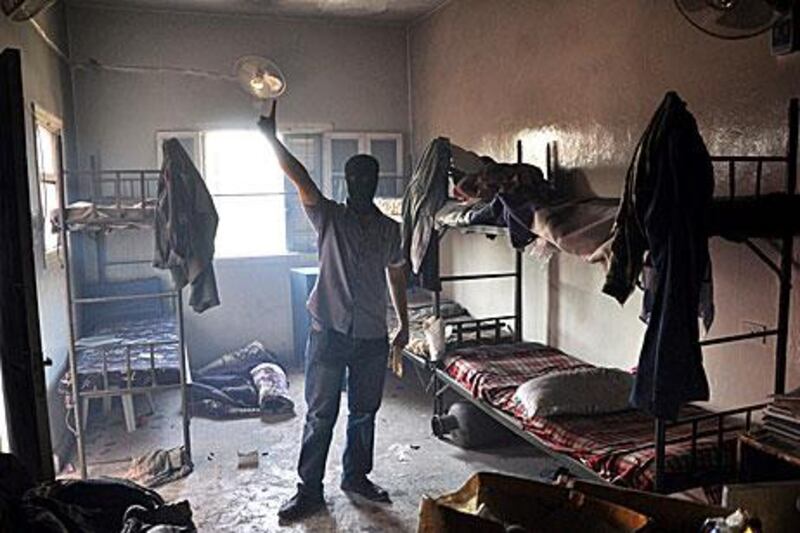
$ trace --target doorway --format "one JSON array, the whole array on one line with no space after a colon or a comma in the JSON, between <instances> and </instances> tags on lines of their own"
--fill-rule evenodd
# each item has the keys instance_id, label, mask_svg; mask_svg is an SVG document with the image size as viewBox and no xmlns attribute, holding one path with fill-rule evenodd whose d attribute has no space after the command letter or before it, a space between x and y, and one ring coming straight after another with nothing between
<instances>
[{"instance_id":1,"label":"doorway","mask_svg":"<svg viewBox=\"0 0 800 533\"><path fill-rule=\"evenodd\" d=\"M2 407L6 424L7 449L16 455L36 480L48 480L54 477L44 374L44 361L41 348L34 256L27 157L23 86L20 50L7 48L0 55L0 131L0 372L2 376Z\"/></svg>"}]
</instances>

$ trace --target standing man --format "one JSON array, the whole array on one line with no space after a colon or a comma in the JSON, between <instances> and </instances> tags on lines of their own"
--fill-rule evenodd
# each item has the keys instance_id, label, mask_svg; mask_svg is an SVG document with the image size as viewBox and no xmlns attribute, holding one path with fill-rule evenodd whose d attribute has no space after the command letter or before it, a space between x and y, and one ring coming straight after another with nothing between
<instances>
[{"instance_id":1,"label":"standing man","mask_svg":"<svg viewBox=\"0 0 800 533\"><path fill-rule=\"evenodd\" d=\"M312 323L305 356L305 397L307 409L298 468L300 480L297 493L282 505L278 513L280 520L291 521L301 519L324 507L322 482L333 429L338 415L342 381L347 368L348 416L341 488L373 501L390 502L388 492L366 478L373 466L374 431L375 415L380 405L390 345L387 334L387 284L400 325L390 341L393 349L402 349L408 343L408 327L405 262L402 253L399 225L381 213L373 203L378 181L379 162L369 155L357 155L346 161L345 176L347 191L347 204L340 204L324 197L303 166L276 137L276 105L274 101L270 115L261 117L258 126L273 147L282 169L295 186L308 217L318 235L319 276L308 302Z\"/></svg>"}]
</instances>

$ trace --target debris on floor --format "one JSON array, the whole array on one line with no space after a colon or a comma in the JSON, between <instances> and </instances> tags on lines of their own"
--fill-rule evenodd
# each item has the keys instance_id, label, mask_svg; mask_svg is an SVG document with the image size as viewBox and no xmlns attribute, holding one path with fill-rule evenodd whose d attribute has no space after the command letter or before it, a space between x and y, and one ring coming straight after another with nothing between
<instances>
[{"instance_id":1,"label":"debris on floor","mask_svg":"<svg viewBox=\"0 0 800 533\"><path fill-rule=\"evenodd\" d=\"M238 468L243 469L258 468L259 464L259 454L258 450L253 450L245 452L237 451L238 463Z\"/></svg>"},{"instance_id":2,"label":"debris on floor","mask_svg":"<svg viewBox=\"0 0 800 533\"><path fill-rule=\"evenodd\" d=\"M156 487L187 476L193 471L193 465L183 446L179 446L168 450L158 449L133 459L125 477L130 480L148 487Z\"/></svg>"},{"instance_id":3,"label":"debris on floor","mask_svg":"<svg viewBox=\"0 0 800 533\"><path fill-rule=\"evenodd\" d=\"M398 462L405 463L410 461L411 457L411 452L416 451L420 449L420 445L394 443L387 449L391 454L395 455Z\"/></svg>"}]
</instances>

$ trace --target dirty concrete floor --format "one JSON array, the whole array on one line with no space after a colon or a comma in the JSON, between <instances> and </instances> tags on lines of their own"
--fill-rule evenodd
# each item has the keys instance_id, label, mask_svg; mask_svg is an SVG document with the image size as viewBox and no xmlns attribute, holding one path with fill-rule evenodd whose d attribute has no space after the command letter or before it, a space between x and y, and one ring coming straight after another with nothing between
<instances>
[{"instance_id":1,"label":"dirty concrete floor","mask_svg":"<svg viewBox=\"0 0 800 533\"><path fill-rule=\"evenodd\" d=\"M302 375L291 374L291 390L297 406L297 416L287 420L267 423L259 419L216 421L194 418L191 427L195 471L188 477L157 489L168 501L188 499L193 509L195 521L200 531L249 533L274 531L353 532L416 531L419 501L424 494L434 495L455 490L475 471L497 471L529 477L548 476L556 469L556 463L520 440L512 439L511 445L482 451L466 451L432 436L430 430L431 398L425 394L422 382L410 368L404 379L387 378L383 405L379 413L376 430L375 470L370 478L390 490L393 505L373 504L348 498L338 487L345 428L346 400L345 396L330 455L326 481L327 509L301 523L283 527L278 524L276 513L280 504L294 492L296 480L295 471L304 412ZM103 417L98 400L92 408L87 439L89 463L139 455L157 447L169 447L181 444L179 401L177 390L155 397L156 413L139 417L141 427L131 434L125 432L120 405L114 404L111 414ZM259 467L252 469L237 469L237 451L259 450ZM90 475L124 475L126 462L100 464L90 469ZM137 398L137 414L148 410L143 398Z\"/></svg>"}]
</instances>

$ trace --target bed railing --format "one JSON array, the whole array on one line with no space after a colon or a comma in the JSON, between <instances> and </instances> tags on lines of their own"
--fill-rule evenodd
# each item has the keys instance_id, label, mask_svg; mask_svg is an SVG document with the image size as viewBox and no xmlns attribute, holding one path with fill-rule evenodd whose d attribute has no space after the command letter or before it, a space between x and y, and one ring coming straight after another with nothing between
<instances>
[{"instance_id":1,"label":"bed railing","mask_svg":"<svg viewBox=\"0 0 800 533\"><path fill-rule=\"evenodd\" d=\"M445 326L452 328L452 331L455 336L455 348L479 344L485 344L489 343L498 344L511 340L514 335L503 335L506 330L507 323L515 319L515 315L502 315L500 316L488 317L477 319L463 319L445 320ZM465 334L474 334L474 336L465 340Z\"/></svg>"},{"instance_id":2,"label":"bed railing","mask_svg":"<svg viewBox=\"0 0 800 533\"><path fill-rule=\"evenodd\" d=\"M735 458L735 442L730 439L744 432L749 432L753 425L753 414L766 408L767 403L760 403L717 412L709 412L672 421L656 419L655 430L655 453L654 488L656 492L670 492L679 486L671 482L671 477L680 476L685 478L680 486L686 486L685 479L694 480L705 485L730 481L735 471L735 459L728 461L732 454ZM671 473L667 470L665 447L690 442L690 463L687 470ZM701 440L707 442L710 438L715 445L715 459L712 465L698 465L698 448Z\"/></svg>"},{"instance_id":3,"label":"bed railing","mask_svg":"<svg viewBox=\"0 0 800 533\"><path fill-rule=\"evenodd\" d=\"M744 167L755 167L754 173L755 177L753 195L758 198L762 195L764 176L764 168L769 165L785 167L785 184L784 193L792 195L796 193L798 150L798 98L792 98L788 110L788 133L786 154L782 155L725 155L711 156L712 164L716 166L725 165L727 172L727 198L732 199L740 197L737 179L743 174L739 171Z\"/></svg>"}]
</instances>

